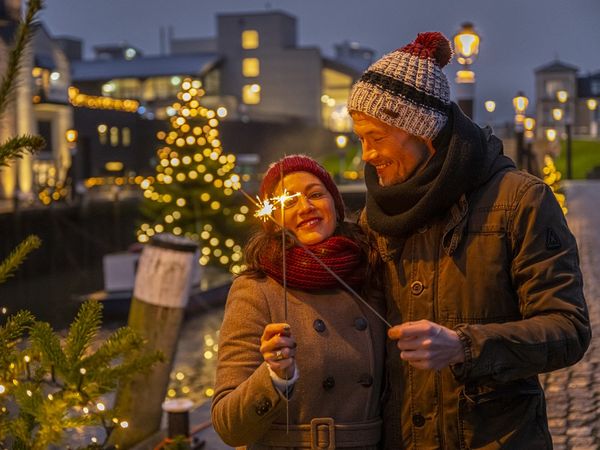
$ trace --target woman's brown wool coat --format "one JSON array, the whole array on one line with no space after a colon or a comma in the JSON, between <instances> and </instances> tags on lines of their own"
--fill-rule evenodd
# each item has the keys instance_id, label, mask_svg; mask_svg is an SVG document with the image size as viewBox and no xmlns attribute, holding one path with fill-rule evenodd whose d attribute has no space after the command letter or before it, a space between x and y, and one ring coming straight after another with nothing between
<instances>
[{"instance_id":1,"label":"woman's brown wool coat","mask_svg":"<svg viewBox=\"0 0 600 450\"><path fill-rule=\"evenodd\" d=\"M289 401L289 415L291 427L301 424L310 424L313 418L333 418L336 424L380 422L380 405L382 386L385 340L384 324L360 302L341 289L313 293L288 289L288 321L297 344L296 360L300 378L296 383ZM285 322L282 286L271 278L253 279L242 275L235 280L229 294L219 340L219 351L215 392L212 407L213 427L226 443L233 446L245 446L249 449L267 449L284 448L274 444L278 440L285 439L286 417L286 399L273 385L266 365L259 350L263 329L268 323ZM372 446L361 446L353 448L377 448ZM303 444L294 448L311 448Z\"/></svg>"}]
</instances>

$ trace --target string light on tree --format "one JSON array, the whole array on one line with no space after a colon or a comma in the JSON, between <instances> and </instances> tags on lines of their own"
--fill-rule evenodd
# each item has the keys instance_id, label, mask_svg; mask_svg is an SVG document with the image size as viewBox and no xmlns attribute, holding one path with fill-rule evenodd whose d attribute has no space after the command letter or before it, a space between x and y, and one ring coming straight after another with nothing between
<instances>
[{"instance_id":1,"label":"string light on tree","mask_svg":"<svg viewBox=\"0 0 600 450\"><path fill-rule=\"evenodd\" d=\"M224 244L240 234L249 209L234 194L233 186L240 183L240 177L235 172L235 155L224 153L218 128L220 118L226 116L226 110L220 108L216 111L203 106L201 99L205 93L201 81L189 79L183 79L176 101L171 105L170 130L157 132L157 138L162 143L157 152L158 159L155 176L146 178L140 183L144 197L142 213L145 220L137 230L137 241L144 243L157 233L166 232L184 236L199 242L201 255L199 261L201 265L213 264L230 266L231 272L238 273L243 269L241 262L241 248L235 244L228 246Z\"/></svg>"}]
</instances>

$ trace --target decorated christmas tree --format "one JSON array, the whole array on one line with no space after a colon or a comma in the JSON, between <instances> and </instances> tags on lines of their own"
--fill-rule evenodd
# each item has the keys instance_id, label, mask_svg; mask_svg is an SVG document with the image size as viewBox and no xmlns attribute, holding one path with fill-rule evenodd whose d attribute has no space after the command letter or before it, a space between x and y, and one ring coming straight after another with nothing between
<instances>
[{"instance_id":1,"label":"decorated christmas tree","mask_svg":"<svg viewBox=\"0 0 600 450\"><path fill-rule=\"evenodd\" d=\"M227 266L234 274L242 271L241 258L241 247L234 237L239 237L243 232L249 208L239 195L235 195L234 187L240 183L240 176L234 172L236 159L234 155L224 153L219 136L218 126L221 110L215 111L202 106L200 99L205 93L199 80L185 79L171 110L173 114L170 119L170 131L157 133L157 137L163 144L157 152L158 162L155 175L147 178L140 184L145 193L141 211L145 220L137 231L138 242L147 242L154 234L167 232L188 237L199 242L201 255L199 261L201 265L213 264Z\"/></svg>"}]
</instances>

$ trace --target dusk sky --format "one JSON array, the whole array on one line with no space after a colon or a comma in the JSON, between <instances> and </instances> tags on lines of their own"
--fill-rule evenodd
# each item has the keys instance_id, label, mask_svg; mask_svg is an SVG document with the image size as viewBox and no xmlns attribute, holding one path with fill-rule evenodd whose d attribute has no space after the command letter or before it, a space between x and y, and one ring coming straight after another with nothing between
<instances>
[{"instance_id":1,"label":"dusk sky","mask_svg":"<svg viewBox=\"0 0 600 450\"><path fill-rule=\"evenodd\" d=\"M473 66L477 78L476 93L476 120L483 122L488 117L482 103L490 98L498 104L493 120L509 120L512 116L512 98L518 90L523 90L531 99L534 93L534 69L558 58L562 61L579 67L581 73L600 71L600 0L506 0L493 2L489 0L422 0L409 2L398 0L172 0L48 0L41 16L50 32L56 36L68 35L84 39L86 56L90 56L93 45L126 42L141 49L147 54L159 53L159 27L174 26L175 37L211 37L216 33L216 14L223 12L239 12L280 10L297 17L299 45L304 46L319 46L325 56L332 56L334 44L347 40L356 41L375 50L379 56L404 45L413 39L418 32L438 30L450 38L466 20L472 22L482 38L479 57ZM446 73L452 82L458 66L455 62L446 68Z\"/></svg>"}]
</instances>

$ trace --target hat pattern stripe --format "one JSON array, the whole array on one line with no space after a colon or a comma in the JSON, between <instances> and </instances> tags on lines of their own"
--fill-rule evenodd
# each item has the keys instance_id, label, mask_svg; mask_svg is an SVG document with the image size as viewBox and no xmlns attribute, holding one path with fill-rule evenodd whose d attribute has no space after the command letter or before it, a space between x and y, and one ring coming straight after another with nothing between
<instances>
[{"instance_id":1,"label":"hat pattern stripe","mask_svg":"<svg viewBox=\"0 0 600 450\"><path fill-rule=\"evenodd\" d=\"M449 104L445 104L438 98L419 90L412 86L406 84L400 80L394 78L374 71L366 71L359 80L377 86L393 95L401 96L414 103L421 106L439 111L445 114L449 111Z\"/></svg>"}]
</instances>

